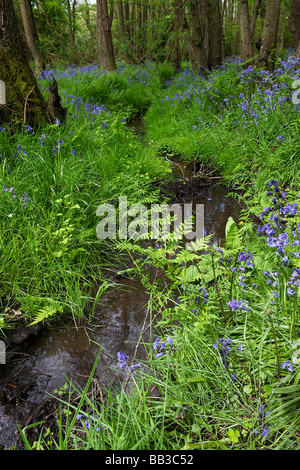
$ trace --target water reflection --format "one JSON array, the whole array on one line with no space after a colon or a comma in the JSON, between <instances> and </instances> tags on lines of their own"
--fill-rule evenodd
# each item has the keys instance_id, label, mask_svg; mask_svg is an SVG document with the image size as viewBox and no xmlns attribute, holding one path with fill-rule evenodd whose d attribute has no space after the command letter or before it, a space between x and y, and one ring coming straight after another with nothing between
<instances>
[{"instance_id":1,"label":"water reflection","mask_svg":"<svg viewBox=\"0 0 300 470\"><path fill-rule=\"evenodd\" d=\"M52 329L46 333L35 337L27 349L25 355L20 357L15 363L9 361L6 365L0 367L0 385L2 379L18 389L22 400L40 404L48 392L58 389L66 382L66 377L84 384L91 371L100 348L102 352L96 372L97 378L100 384L112 380L121 375L117 357L118 351L124 351L131 359L137 352L137 359L144 354L142 345L136 352L136 345L145 321L149 296L138 279L124 279L119 282L118 288L110 289L98 305L91 324L76 328L74 326L58 329ZM204 235L213 234L212 241L214 243L224 240L225 226L229 216L237 218L237 206L234 198L226 198L227 190L223 188L208 189L197 198L187 202L192 213L197 204L204 204ZM5 403L8 399L8 392L4 390L0 399L0 411L5 411ZM150 328L144 338L145 342L149 341Z\"/></svg>"}]
</instances>

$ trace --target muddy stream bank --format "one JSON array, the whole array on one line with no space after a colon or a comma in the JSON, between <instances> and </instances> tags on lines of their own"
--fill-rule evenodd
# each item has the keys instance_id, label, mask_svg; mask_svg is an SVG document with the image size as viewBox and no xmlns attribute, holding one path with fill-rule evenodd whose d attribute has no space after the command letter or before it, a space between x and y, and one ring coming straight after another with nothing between
<instances>
[{"instance_id":1,"label":"muddy stream bank","mask_svg":"<svg viewBox=\"0 0 300 470\"><path fill-rule=\"evenodd\" d=\"M136 361L146 357L143 345L135 349L145 322L149 295L145 291L139 279L130 279L120 278L115 287L110 288L97 304L93 317L89 323L75 326L73 323L67 326L50 328L45 331L37 329L32 331L30 335L19 335L7 350L6 364L0 365L0 449L9 448L13 446L22 447L18 434L17 423L22 427L40 419L48 413L49 394L59 389L67 382L67 378L82 386L85 384L94 364L100 347L102 351L95 373L95 377L100 385L116 381L123 376L117 358L118 351L122 351L132 358L136 355ZM228 188L213 185L213 180L204 185L202 179L193 182L191 191L183 178L180 184L176 182L177 189L182 185L182 195L180 203L188 203L192 209L195 204L204 204L204 235L213 234L213 242L217 243L224 238L225 226L229 216L237 220L239 209L235 198L227 198ZM149 328L143 336L145 342L149 341ZM179 168L178 179L183 171Z\"/></svg>"}]
</instances>

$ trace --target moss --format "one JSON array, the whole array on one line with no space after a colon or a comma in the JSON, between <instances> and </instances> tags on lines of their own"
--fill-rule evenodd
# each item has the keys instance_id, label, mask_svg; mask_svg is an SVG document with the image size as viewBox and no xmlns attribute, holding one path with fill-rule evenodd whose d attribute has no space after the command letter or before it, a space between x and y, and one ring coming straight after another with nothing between
<instances>
[{"instance_id":1,"label":"moss","mask_svg":"<svg viewBox=\"0 0 300 470\"><path fill-rule=\"evenodd\" d=\"M43 126L51 122L51 118L47 109L47 104L40 90L36 79L28 63L18 50L11 50L10 48L9 52L5 50L0 50L0 61L1 65L0 69L1 75L1 79L6 83L6 106L0 106L0 123L9 121L14 123L21 122L26 122L34 127Z\"/></svg>"}]
</instances>

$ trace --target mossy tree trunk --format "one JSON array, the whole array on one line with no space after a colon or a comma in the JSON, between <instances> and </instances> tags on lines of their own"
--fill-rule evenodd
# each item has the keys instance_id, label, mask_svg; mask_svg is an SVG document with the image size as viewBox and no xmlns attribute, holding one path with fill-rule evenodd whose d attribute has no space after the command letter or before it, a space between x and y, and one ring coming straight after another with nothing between
<instances>
[{"instance_id":1,"label":"mossy tree trunk","mask_svg":"<svg viewBox=\"0 0 300 470\"><path fill-rule=\"evenodd\" d=\"M33 126L42 126L50 122L54 122L47 108L47 105L41 92L34 74L30 67L24 51L22 45L16 19L12 0L0 0L0 79L5 83L6 89L6 105L0 105L0 123L12 122L15 123L25 122Z\"/></svg>"}]
</instances>

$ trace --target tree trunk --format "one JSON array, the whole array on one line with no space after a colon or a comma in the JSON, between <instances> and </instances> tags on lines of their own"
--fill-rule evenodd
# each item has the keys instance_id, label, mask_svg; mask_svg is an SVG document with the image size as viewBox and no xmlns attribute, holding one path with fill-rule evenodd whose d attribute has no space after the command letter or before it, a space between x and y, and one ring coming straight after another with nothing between
<instances>
[{"instance_id":1,"label":"tree trunk","mask_svg":"<svg viewBox=\"0 0 300 470\"><path fill-rule=\"evenodd\" d=\"M204 69L207 69L208 65L207 57L205 51L205 47L204 42L205 36L201 22L200 13L200 6L197 0L190 0L190 13L191 35L191 46L193 50L193 54L197 65L197 69L200 71Z\"/></svg>"},{"instance_id":2,"label":"tree trunk","mask_svg":"<svg viewBox=\"0 0 300 470\"><path fill-rule=\"evenodd\" d=\"M237 55L237 53L239 42L240 32L240 28L238 27L236 31L233 39L232 50L232 55L235 56Z\"/></svg>"},{"instance_id":3,"label":"tree trunk","mask_svg":"<svg viewBox=\"0 0 300 470\"><path fill-rule=\"evenodd\" d=\"M174 66L176 72L180 70L181 66L181 54L179 32L181 30L182 18L182 8L181 1L179 0L175 0L175 4L174 6L175 10L174 29L174 34L175 36L174 41L174 45L172 57L172 62Z\"/></svg>"},{"instance_id":4,"label":"tree trunk","mask_svg":"<svg viewBox=\"0 0 300 470\"><path fill-rule=\"evenodd\" d=\"M117 8L118 20L119 26L120 38L122 41L124 40L125 32L124 13L123 10L123 6L122 1L118 1L117 4Z\"/></svg>"},{"instance_id":5,"label":"tree trunk","mask_svg":"<svg viewBox=\"0 0 300 470\"><path fill-rule=\"evenodd\" d=\"M97 32L98 46L99 62L100 66L109 71L115 71L116 69L113 46L111 28L111 24L112 18L109 17L107 2L107 0L97 0Z\"/></svg>"},{"instance_id":6,"label":"tree trunk","mask_svg":"<svg viewBox=\"0 0 300 470\"><path fill-rule=\"evenodd\" d=\"M45 69L45 62L39 48L39 41L32 9L31 0L19 0L20 8L25 35L27 43L33 57L35 64L35 72L37 76L41 71Z\"/></svg>"},{"instance_id":7,"label":"tree trunk","mask_svg":"<svg viewBox=\"0 0 300 470\"><path fill-rule=\"evenodd\" d=\"M276 52L278 32L279 18L280 16L281 0L268 0L267 2L265 18L262 39L262 43L259 54L258 63L260 67L265 67L273 71L274 65L274 61L276 56Z\"/></svg>"},{"instance_id":8,"label":"tree trunk","mask_svg":"<svg viewBox=\"0 0 300 470\"><path fill-rule=\"evenodd\" d=\"M240 54L243 60L247 61L253 57L253 45L250 26L249 9L248 0L239 0L240 24L241 39L240 46Z\"/></svg>"},{"instance_id":9,"label":"tree trunk","mask_svg":"<svg viewBox=\"0 0 300 470\"><path fill-rule=\"evenodd\" d=\"M125 31L126 35L128 40L130 40L130 14L129 3L126 1L124 5L124 13Z\"/></svg>"},{"instance_id":10,"label":"tree trunk","mask_svg":"<svg viewBox=\"0 0 300 470\"><path fill-rule=\"evenodd\" d=\"M258 17L261 6L264 0L256 0L254 5L250 23L250 32L252 40L253 41L255 26L257 18Z\"/></svg>"},{"instance_id":11,"label":"tree trunk","mask_svg":"<svg viewBox=\"0 0 300 470\"><path fill-rule=\"evenodd\" d=\"M45 125L46 123L53 122L53 118L48 111L46 103L38 86L37 80L26 58L22 45L16 19L12 0L0 0L0 79L5 83L6 89L6 105L0 105L0 123L9 122L27 122L30 126L41 125Z\"/></svg>"},{"instance_id":12,"label":"tree trunk","mask_svg":"<svg viewBox=\"0 0 300 470\"><path fill-rule=\"evenodd\" d=\"M93 42L94 37L94 33L93 28L91 24L90 12L90 8L88 2L88 0L85 0L85 20L87 29L89 33L91 42Z\"/></svg>"},{"instance_id":13,"label":"tree trunk","mask_svg":"<svg viewBox=\"0 0 300 470\"><path fill-rule=\"evenodd\" d=\"M75 46L76 22L76 17L75 13L76 9L76 0L73 0L72 6L70 0L67 0L68 18L69 28L71 40L71 43L73 50Z\"/></svg>"},{"instance_id":14,"label":"tree trunk","mask_svg":"<svg viewBox=\"0 0 300 470\"><path fill-rule=\"evenodd\" d=\"M293 46L295 50L296 57L300 57L300 0L290 0L290 11L289 24L290 30L293 40Z\"/></svg>"},{"instance_id":15,"label":"tree trunk","mask_svg":"<svg viewBox=\"0 0 300 470\"><path fill-rule=\"evenodd\" d=\"M136 10L135 0L132 0L131 9L131 15L130 32L130 36L131 40L130 44L132 56L134 56L135 52L135 48L136 44L135 37L136 26L135 24L136 18L136 14L135 10Z\"/></svg>"},{"instance_id":16,"label":"tree trunk","mask_svg":"<svg viewBox=\"0 0 300 470\"><path fill-rule=\"evenodd\" d=\"M207 0L208 27L209 54L208 55L208 67L211 69L216 67L220 65L223 59L223 35L222 20L219 0Z\"/></svg>"}]
</instances>

